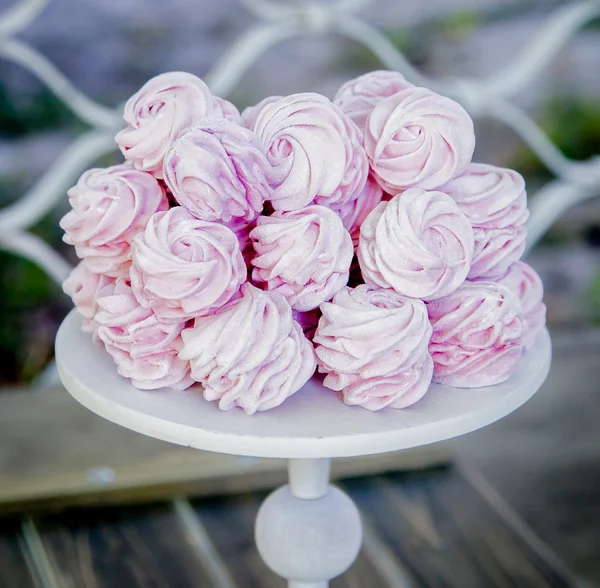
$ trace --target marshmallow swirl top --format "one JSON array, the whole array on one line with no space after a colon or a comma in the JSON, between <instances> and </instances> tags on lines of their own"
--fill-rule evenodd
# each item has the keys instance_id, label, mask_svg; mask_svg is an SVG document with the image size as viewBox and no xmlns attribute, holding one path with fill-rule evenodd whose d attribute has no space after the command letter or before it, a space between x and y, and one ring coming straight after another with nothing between
<instances>
[{"instance_id":1,"label":"marshmallow swirl top","mask_svg":"<svg viewBox=\"0 0 600 588\"><path fill-rule=\"evenodd\" d=\"M256 227L250 234L257 255L252 260L254 281L266 282L266 289L278 292L284 296L295 310L306 311L316 308L346 285L353 253L352 240L337 214L328 208L317 205L312 205L296 211L276 212L269 217L263 216L258 218Z\"/></svg>"},{"instance_id":2,"label":"marshmallow swirl top","mask_svg":"<svg viewBox=\"0 0 600 588\"><path fill-rule=\"evenodd\" d=\"M204 386L204 395L207 400L218 400L220 409L228 410L238 405L248 414L276 407L302 387L315 371L315 361L312 346L303 334L300 325L293 320L290 306L280 294L262 291L249 284L243 284L239 298L229 303L212 315L196 319L194 327L183 331L184 347L178 357L191 363L192 377Z\"/></svg>"},{"instance_id":3,"label":"marshmallow swirl top","mask_svg":"<svg viewBox=\"0 0 600 588\"><path fill-rule=\"evenodd\" d=\"M239 111L235 105L229 101L214 95L214 101L217 107L216 110L220 110L224 118L228 120L237 124L241 124L241 115Z\"/></svg>"},{"instance_id":4,"label":"marshmallow swirl top","mask_svg":"<svg viewBox=\"0 0 600 588\"><path fill-rule=\"evenodd\" d=\"M165 156L163 173L166 183L177 202L188 209L193 215L202 220L230 222L232 218L240 218L247 221L253 220L262 209L264 201L270 197L271 190L268 181L270 166L266 158L263 146L254 133L235 123L224 119L208 119L181 133L172 145Z\"/></svg>"},{"instance_id":5,"label":"marshmallow swirl top","mask_svg":"<svg viewBox=\"0 0 600 588\"><path fill-rule=\"evenodd\" d=\"M430 190L438 188L462 172L471 160L475 144L473 122L462 106L452 100L420 87L412 87L401 91L378 102L368 118L364 132L364 143L373 173L384 189L391 194L414 187Z\"/></svg>"},{"instance_id":6,"label":"marshmallow swirl top","mask_svg":"<svg viewBox=\"0 0 600 588\"><path fill-rule=\"evenodd\" d=\"M276 102L282 99L284 96L275 95L266 97L253 106L249 106L244 109L241 114L241 124L248 129L253 129L257 118L263 108L268 105Z\"/></svg>"},{"instance_id":7,"label":"marshmallow swirl top","mask_svg":"<svg viewBox=\"0 0 600 588\"><path fill-rule=\"evenodd\" d=\"M217 101L203 81L194 75L183 72L167 72L159 75L151 79L127 101L124 110L124 119L127 124L126 128L118 132L115 139L125 158L133 163L136 168L152 173L158 178L162 178L163 160L166 151L182 130L194 125L204 118L215 116L224 116L222 105ZM232 109L228 109L228 115L236 117Z\"/></svg>"},{"instance_id":8,"label":"marshmallow swirl top","mask_svg":"<svg viewBox=\"0 0 600 588\"><path fill-rule=\"evenodd\" d=\"M485 164L470 163L463 173L443 186L440 190L448 194L454 199L465 214L473 226L491 229L504 229L511 226L519 226L524 224L528 218L527 203L527 197L524 178L516 171Z\"/></svg>"},{"instance_id":9,"label":"marshmallow swirl top","mask_svg":"<svg viewBox=\"0 0 600 588\"><path fill-rule=\"evenodd\" d=\"M354 121L362 131L365 127L366 121L372 110L381 100L407 88L413 87L412 83L408 82L402 74L398 72L383 70L379 70L367 73L347 82L340 87L335 96L334 102Z\"/></svg>"},{"instance_id":10,"label":"marshmallow swirl top","mask_svg":"<svg viewBox=\"0 0 600 588\"><path fill-rule=\"evenodd\" d=\"M289 96L274 102L266 102L255 118L253 129L265 145L267 157L272 166L271 182L273 186L272 205L275 210L287 211L299 209L313 202L329 206L338 205L349 200L364 187L368 172L368 163L362 144L362 135L359 129L341 110L322 95L314 93L303 93Z\"/></svg>"},{"instance_id":11,"label":"marshmallow swirl top","mask_svg":"<svg viewBox=\"0 0 600 588\"><path fill-rule=\"evenodd\" d=\"M63 239L67 243L75 246L78 257L84 260L90 271L114 277L126 275L131 260L130 243L137 234L144 229L149 219L154 213L168 208L168 202L164 191L156 179L149 174L133 169L130 165L122 164L103 169L97 168L88 170L82 175L76 185L67 191L72 209L60 220L60 226L65 232Z\"/></svg>"},{"instance_id":12,"label":"marshmallow swirl top","mask_svg":"<svg viewBox=\"0 0 600 588\"><path fill-rule=\"evenodd\" d=\"M358 252L358 259L365 282L383 288L391 288L406 296L428 300L444 296L455 290L466 279L473 254L474 244L473 230L466 217L450 197L440 192L429 192L419 189L411 189L394 197L388 202L381 202L369 215L361 226Z\"/></svg>"},{"instance_id":13,"label":"marshmallow swirl top","mask_svg":"<svg viewBox=\"0 0 600 588\"><path fill-rule=\"evenodd\" d=\"M328 373L343 374L359 374L363 379L387 375L396 371L403 366L412 364L426 354L431 331L425 304L419 300L404 297L390 289L379 289L363 284L353 289L346 287L337 294L331 302L324 303L321 308L322 314L314 339L319 365L325 367Z\"/></svg>"},{"instance_id":14,"label":"marshmallow swirl top","mask_svg":"<svg viewBox=\"0 0 600 588\"><path fill-rule=\"evenodd\" d=\"M143 307L152 309L162 321L179 322L214 312L233 297L246 279L246 269L237 236L225 225L196 219L183 207L175 207L166 212L158 213L151 218L144 232L138 235L132 245L132 266L130 272L133 290Z\"/></svg>"}]
</instances>

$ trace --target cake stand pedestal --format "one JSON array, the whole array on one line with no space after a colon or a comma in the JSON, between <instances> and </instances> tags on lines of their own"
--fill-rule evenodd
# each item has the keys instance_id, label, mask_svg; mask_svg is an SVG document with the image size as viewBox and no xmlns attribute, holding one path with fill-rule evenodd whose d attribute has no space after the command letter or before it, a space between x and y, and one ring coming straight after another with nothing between
<instances>
[{"instance_id":1,"label":"cake stand pedestal","mask_svg":"<svg viewBox=\"0 0 600 588\"><path fill-rule=\"evenodd\" d=\"M328 483L331 458L368 455L411 448L452 438L483 427L509 414L531 398L546 378L551 361L551 344L547 330L540 333L533 347L523 356L516 372L506 383L482 389L460 389L433 384L424 398L412 407L402 410L387 409L376 413L344 405L337 394L324 387L317 376L280 407L248 418L241 410L221 412L215 404L204 400L199 386L180 392L165 389L151 392L139 391L118 375L110 356L81 331L79 316L73 311L62 324L56 339L56 360L62 383L76 400L102 417L140 433L169 442L204 450L243 456L288 459L289 484L275 491L265 500L258 513L255 530L256 543L262 558L271 569L288 580L290 588L326 588L329 581L349 568L359 552L362 536L360 516L352 500L341 490Z\"/></svg>"}]
</instances>

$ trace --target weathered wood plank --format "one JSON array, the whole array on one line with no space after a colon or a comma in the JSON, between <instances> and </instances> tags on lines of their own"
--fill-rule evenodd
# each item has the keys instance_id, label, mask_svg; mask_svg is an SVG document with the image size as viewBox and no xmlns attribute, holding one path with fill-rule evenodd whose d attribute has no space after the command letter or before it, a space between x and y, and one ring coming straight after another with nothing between
<instances>
[{"instance_id":1,"label":"weathered wood plank","mask_svg":"<svg viewBox=\"0 0 600 588\"><path fill-rule=\"evenodd\" d=\"M563 558L568 565L592 586L600 586L600 429L598 425L598 409L600 397L600 346L598 342L600 330L587 333L579 332L570 335L553 332L553 364L547 381L531 401L510 416L482 430L452 441L456 452L476 467L528 525Z\"/></svg>"},{"instance_id":2,"label":"weathered wood plank","mask_svg":"<svg viewBox=\"0 0 600 588\"><path fill-rule=\"evenodd\" d=\"M570 588L576 585L559 564L543 555L535 544L477 490L465 477L458 467L424 473L396 474L346 482L344 487L356 501L364 516L387 548L398 558L412 587L483 588L506 588L514 586L521 588Z\"/></svg>"},{"instance_id":3,"label":"weathered wood plank","mask_svg":"<svg viewBox=\"0 0 600 588\"><path fill-rule=\"evenodd\" d=\"M282 588L286 585L283 580L270 571L260 558L254 543L254 523L257 511L266 494L257 494L198 500L193 503L202 524L207 530L220 557L233 579L240 588ZM331 582L331 588L363 588L370 586L381 588L391 588L366 555L362 551L351 569Z\"/></svg>"},{"instance_id":4,"label":"weathered wood plank","mask_svg":"<svg viewBox=\"0 0 600 588\"><path fill-rule=\"evenodd\" d=\"M80 405L61 387L52 389L2 393L0 397L0 512L19 511L76 504L147 501L165 499L174 494L208 495L271 488L285 481L285 462L277 460L261 460L214 454L177 446L143 436L106 421ZM448 460L448 454L442 446L430 446L419 450L373 457L339 460L334 463L334 476L350 476L424 467Z\"/></svg>"},{"instance_id":5,"label":"weathered wood plank","mask_svg":"<svg viewBox=\"0 0 600 588\"><path fill-rule=\"evenodd\" d=\"M62 588L196 588L200 586L208 588L218 588L186 533L178 517L169 505L120 509L97 509L86 511L75 511L38 520L36 526L49 562Z\"/></svg>"},{"instance_id":6,"label":"weathered wood plank","mask_svg":"<svg viewBox=\"0 0 600 588\"><path fill-rule=\"evenodd\" d=\"M19 535L19 526L17 522L13 521L0 521L0 586L4 588L35 588L34 580L29 568L26 556L23 550Z\"/></svg>"},{"instance_id":7,"label":"weathered wood plank","mask_svg":"<svg viewBox=\"0 0 600 588\"><path fill-rule=\"evenodd\" d=\"M563 567L489 488L471 473L457 467L417 474L393 474L347 481L343 485L356 501L367 524L366 547L351 570L332 582L332 588L423 588L427 587L454 588L573 588L575 584ZM283 588L285 583L268 570L256 551L253 536L254 520L265 493L255 493L217 498L196 499L191 505L185 501L155 507L74 511L38 520L36 527L45 558L61 588L111 588L124 585L130 588L204 587Z\"/></svg>"}]
</instances>

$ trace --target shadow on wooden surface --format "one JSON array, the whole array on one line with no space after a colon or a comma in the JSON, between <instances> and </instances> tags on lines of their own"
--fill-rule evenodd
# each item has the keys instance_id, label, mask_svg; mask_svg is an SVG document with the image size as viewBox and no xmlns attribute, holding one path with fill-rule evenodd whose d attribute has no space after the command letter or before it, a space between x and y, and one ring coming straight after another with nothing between
<instances>
[{"instance_id":1,"label":"shadow on wooden surface","mask_svg":"<svg viewBox=\"0 0 600 588\"><path fill-rule=\"evenodd\" d=\"M0 578L6 588L27 588L42 579L41 585L56 588L283 588L284 582L272 574L260 560L253 541L254 519L264 492L190 501L178 497L156 505L119 508L72 509L64 513L41 516L25 522L20 531L5 521L0 540ZM356 501L366 523L364 547L354 567L332 583L332 588L545 588L574 588L577 584L562 564L476 476L458 467L409 474L391 474L355 479L342 485Z\"/></svg>"}]
</instances>

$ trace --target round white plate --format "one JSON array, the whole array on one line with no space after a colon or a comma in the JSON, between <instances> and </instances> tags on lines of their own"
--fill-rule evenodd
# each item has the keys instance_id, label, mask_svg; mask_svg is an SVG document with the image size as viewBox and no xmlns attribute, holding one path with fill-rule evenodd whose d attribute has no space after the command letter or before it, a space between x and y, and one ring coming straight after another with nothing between
<instances>
[{"instance_id":1,"label":"round white plate","mask_svg":"<svg viewBox=\"0 0 600 588\"><path fill-rule=\"evenodd\" d=\"M111 357L80 328L80 318L73 310L61 325L56 342L56 360L62 382L74 398L98 415L137 432L169 442L204 450L246 456L281 458L332 458L374 454L410 448L444 440L476 430L502 418L522 405L536 393L548 374L551 358L551 341L546 329L539 335L532 349L525 353L515 374L505 384L477 389L461 389L433 384L424 398L411 407L400 410L387 409L374 413L361 408L344 406L338 394L324 387L316 376L279 408L247 417L240 408L223 413L216 404L205 401L199 385L182 392L165 389L154 391L139 391L118 375Z\"/></svg>"}]
</instances>

